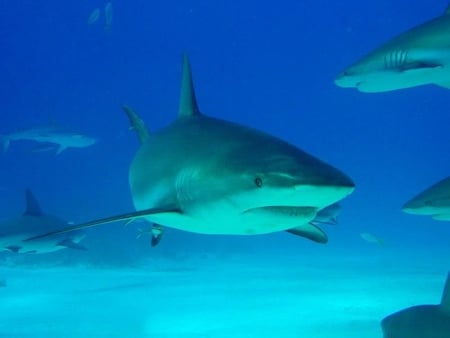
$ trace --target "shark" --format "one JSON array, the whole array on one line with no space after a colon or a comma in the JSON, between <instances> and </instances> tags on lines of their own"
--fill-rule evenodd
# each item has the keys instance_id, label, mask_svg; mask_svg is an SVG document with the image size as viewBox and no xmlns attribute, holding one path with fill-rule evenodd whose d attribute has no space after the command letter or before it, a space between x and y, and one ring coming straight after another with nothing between
<instances>
[{"instance_id":1,"label":"shark","mask_svg":"<svg viewBox=\"0 0 450 338\"><path fill-rule=\"evenodd\" d=\"M402 210L406 213L420 215L427 215L432 217L433 219L441 221L450 221L450 176L441 180L423 191L403 205Z\"/></svg>"},{"instance_id":2,"label":"shark","mask_svg":"<svg viewBox=\"0 0 450 338\"><path fill-rule=\"evenodd\" d=\"M340 87L349 88L355 88L361 92L373 93L391 91L425 85L432 84L446 88L450 88L450 5L442 15L413 28L395 37L360 59L341 73L335 79L335 84Z\"/></svg>"},{"instance_id":3,"label":"shark","mask_svg":"<svg viewBox=\"0 0 450 338\"><path fill-rule=\"evenodd\" d=\"M385 338L450 338L450 274L449 272L445 285L440 304L436 305L420 305L407 308L392 314L384 318L381 322L382 330Z\"/></svg>"},{"instance_id":4,"label":"shark","mask_svg":"<svg viewBox=\"0 0 450 338\"><path fill-rule=\"evenodd\" d=\"M50 145L44 150L56 149L56 154L58 155L68 148L85 148L94 145L97 141L96 139L89 136L65 130L51 126L41 126L43 127L38 127L27 129L4 135L0 135L0 142L3 147L3 151L7 151L10 145L11 141L19 141L24 140L37 142L45 145ZM38 148L37 151L42 151L42 148Z\"/></svg>"},{"instance_id":5,"label":"shark","mask_svg":"<svg viewBox=\"0 0 450 338\"><path fill-rule=\"evenodd\" d=\"M66 248L86 250L79 242L84 238L85 234L82 230L69 233L45 237L35 241L29 242L24 242L23 240L44 231L53 231L62 227L69 226L67 222L55 216L44 213L41 208L37 200L29 188L25 192L26 198L26 204L25 211L18 217L13 218L0 223L0 250L5 251L22 254L23 253L45 253L57 251Z\"/></svg>"},{"instance_id":6,"label":"shark","mask_svg":"<svg viewBox=\"0 0 450 338\"><path fill-rule=\"evenodd\" d=\"M183 62L180 100L177 120L157 131L150 131L140 117L131 109L125 108L132 127L136 132L141 144L131 164L129 172L129 183L135 211L91 221L58 231L59 234L107 223L143 218L159 227L169 227L194 233L218 235L258 235L288 230L292 233L323 244L327 241L326 234L318 227L310 223L320 210L348 196L355 188L353 181L343 172L279 138L259 130L229 121L205 115L200 111L194 89L191 68L188 58L184 53ZM50 233L27 239L31 241L56 233Z\"/></svg>"}]
</instances>

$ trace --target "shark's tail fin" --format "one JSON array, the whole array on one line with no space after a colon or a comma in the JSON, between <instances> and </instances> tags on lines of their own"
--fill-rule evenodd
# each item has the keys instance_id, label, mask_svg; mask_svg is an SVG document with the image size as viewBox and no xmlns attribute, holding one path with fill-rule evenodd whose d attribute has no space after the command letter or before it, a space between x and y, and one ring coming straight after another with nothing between
<instances>
[{"instance_id":1,"label":"shark's tail fin","mask_svg":"<svg viewBox=\"0 0 450 338\"><path fill-rule=\"evenodd\" d=\"M6 152L8 149L10 144L10 140L7 136L1 135L0 136L0 142L3 152Z\"/></svg>"}]
</instances>

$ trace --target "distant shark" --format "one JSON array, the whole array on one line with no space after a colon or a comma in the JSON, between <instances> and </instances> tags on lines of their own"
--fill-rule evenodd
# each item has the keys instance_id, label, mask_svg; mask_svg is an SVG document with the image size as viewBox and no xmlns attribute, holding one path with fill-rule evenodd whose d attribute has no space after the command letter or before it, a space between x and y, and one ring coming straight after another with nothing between
<instances>
[{"instance_id":1,"label":"distant shark","mask_svg":"<svg viewBox=\"0 0 450 338\"><path fill-rule=\"evenodd\" d=\"M46 127L38 127L24 130L5 135L0 135L0 142L2 143L4 152L8 149L11 141L25 140L48 144L51 144L55 147L48 147L44 150L56 149L56 154L59 154L67 148L82 148L91 146L96 143L96 139L85 135L63 130L58 128L45 126Z\"/></svg>"},{"instance_id":2,"label":"distant shark","mask_svg":"<svg viewBox=\"0 0 450 338\"><path fill-rule=\"evenodd\" d=\"M447 177L422 192L406 203L402 208L403 211L407 213L421 215L430 215L433 219L443 221L450 221L450 177Z\"/></svg>"},{"instance_id":3,"label":"distant shark","mask_svg":"<svg viewBox=\"0 0 450 338\"><path fill-rule=\"evenodd\" d=\"M335 82L339 87L354 88L362 92L382 92L395 90L430 84L434 84L446 88L450 88L450 5L443 14L436 18L401 34L362 58L337 76Z\"/></svg>"},{"instance_id":4,"label":"distant shark","mask_svg":"<svg viewBox=\"0 0 450 338\"><path fill-rule=\"evenodd\" d=\"M288 143L261 131L201 114L197 104L188 59L184 56L181 94L178 119L167 127L157 132L149 132L140 118L130 109L126 110L132 126L137 133L142 144L131 165L129 179L134 204L137 211L93 221L52 233L61 233L117 221L143 218L159 226L166 226L190 232L206 234L253 235L289 230L300 236L322 243L327 241L326 234L317 227L309 223L320 210L344 198L354 190L354 183L343 173ZM44 234L27 240L39 239L50 234Z\"/></svg>"},{"instance_id":5,"label":"distant shark","mask_svg":"<svg viewBox=\"0 0 450 338\"><path fill-rule=\"evenodd\" d=\"M32 236L48 231L53 231L62 227L67 226L68 223L54 216L44 214L31 191L27 189L26 194L26 207L24 213L19 217L0 223L0 250L9 251L15 253L44 253L51 252L66 248L78 249L85 250L85 248L78 243L83 239L84 235L83 231L78 231L67 234L63 234L46 237L32 242L23 242L23 240Z\"/></svg>"},{"instance_id":6,"label":"distant shark","mask_svg":"<svg viewBox=\"0 0 450 338\"><path fill-rule=\"evenodd\" d=\"M381 324L384 335L384 338L450 338L450 273L448 274L440 305L424 305L414 306L400 311L390 315L382 320Z\"/></svg>"}]
</instances>

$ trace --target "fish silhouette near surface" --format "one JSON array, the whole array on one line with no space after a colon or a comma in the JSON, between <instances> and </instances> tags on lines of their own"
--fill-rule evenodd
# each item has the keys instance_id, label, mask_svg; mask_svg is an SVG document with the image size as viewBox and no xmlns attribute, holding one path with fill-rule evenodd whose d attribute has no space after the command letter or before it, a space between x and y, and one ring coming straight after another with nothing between
<instances>
[{"instance_id":1,"label":"fish silhouette near surface","mask_svg":"<svg viewBox=\"0 0 450 338\"><path fill-rule=\"evenodd\" d=\"M154 224L202 234L255 235L290 230L295 230L295 234L320 243L328 242L326 234L311 222L320 210L344 198L354 190L354 183L347 175L287 142L258 130L227 121L207 116L200 112L195 95L188 58L184 56L181 92L178 118L170 126L155 132L148 131L140 117L130 108L125 109L133 128L137 133L141 145L130 167L129 182L136 211L92 221L55 232L34 237L38 238L56 233L62 233L106 223L143 218Z\"/></svg>"},{"instance_id":2,"label":"fish silhouette near surface","mask_svg":"<svg viewBox=\"0 0 450 338\"><path fill-rule=\"evenodd\" d=\"M349 67L336 77L335 84L345 88L355 88L362 92L382 92L432 84L450 89L450 5L443 14L431 20L409 30L382 45Z\"/></svg>"}]
</instances>

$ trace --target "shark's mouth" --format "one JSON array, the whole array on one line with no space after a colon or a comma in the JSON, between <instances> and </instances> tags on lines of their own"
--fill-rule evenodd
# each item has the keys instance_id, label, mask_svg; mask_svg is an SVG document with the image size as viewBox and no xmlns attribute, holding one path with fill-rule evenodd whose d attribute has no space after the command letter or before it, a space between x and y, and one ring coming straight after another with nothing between
<instances>
[{"instance_id":1,"label":"shark's mouth","mask_svg":"<svg viewBox=\"0 0 450 338\"><path fill-rule=\"evenodd\" d=\"M259 214L263 215L264 214L274 216L282 216L292 218L297 218L295 217L304 218L314 218L318 210L316 207L311 207L305 206L307 207L289 206L262 206L264 207L259 207L247 209L244 214L252 213L253 214Z\"/></svg>"}]
</instances>

